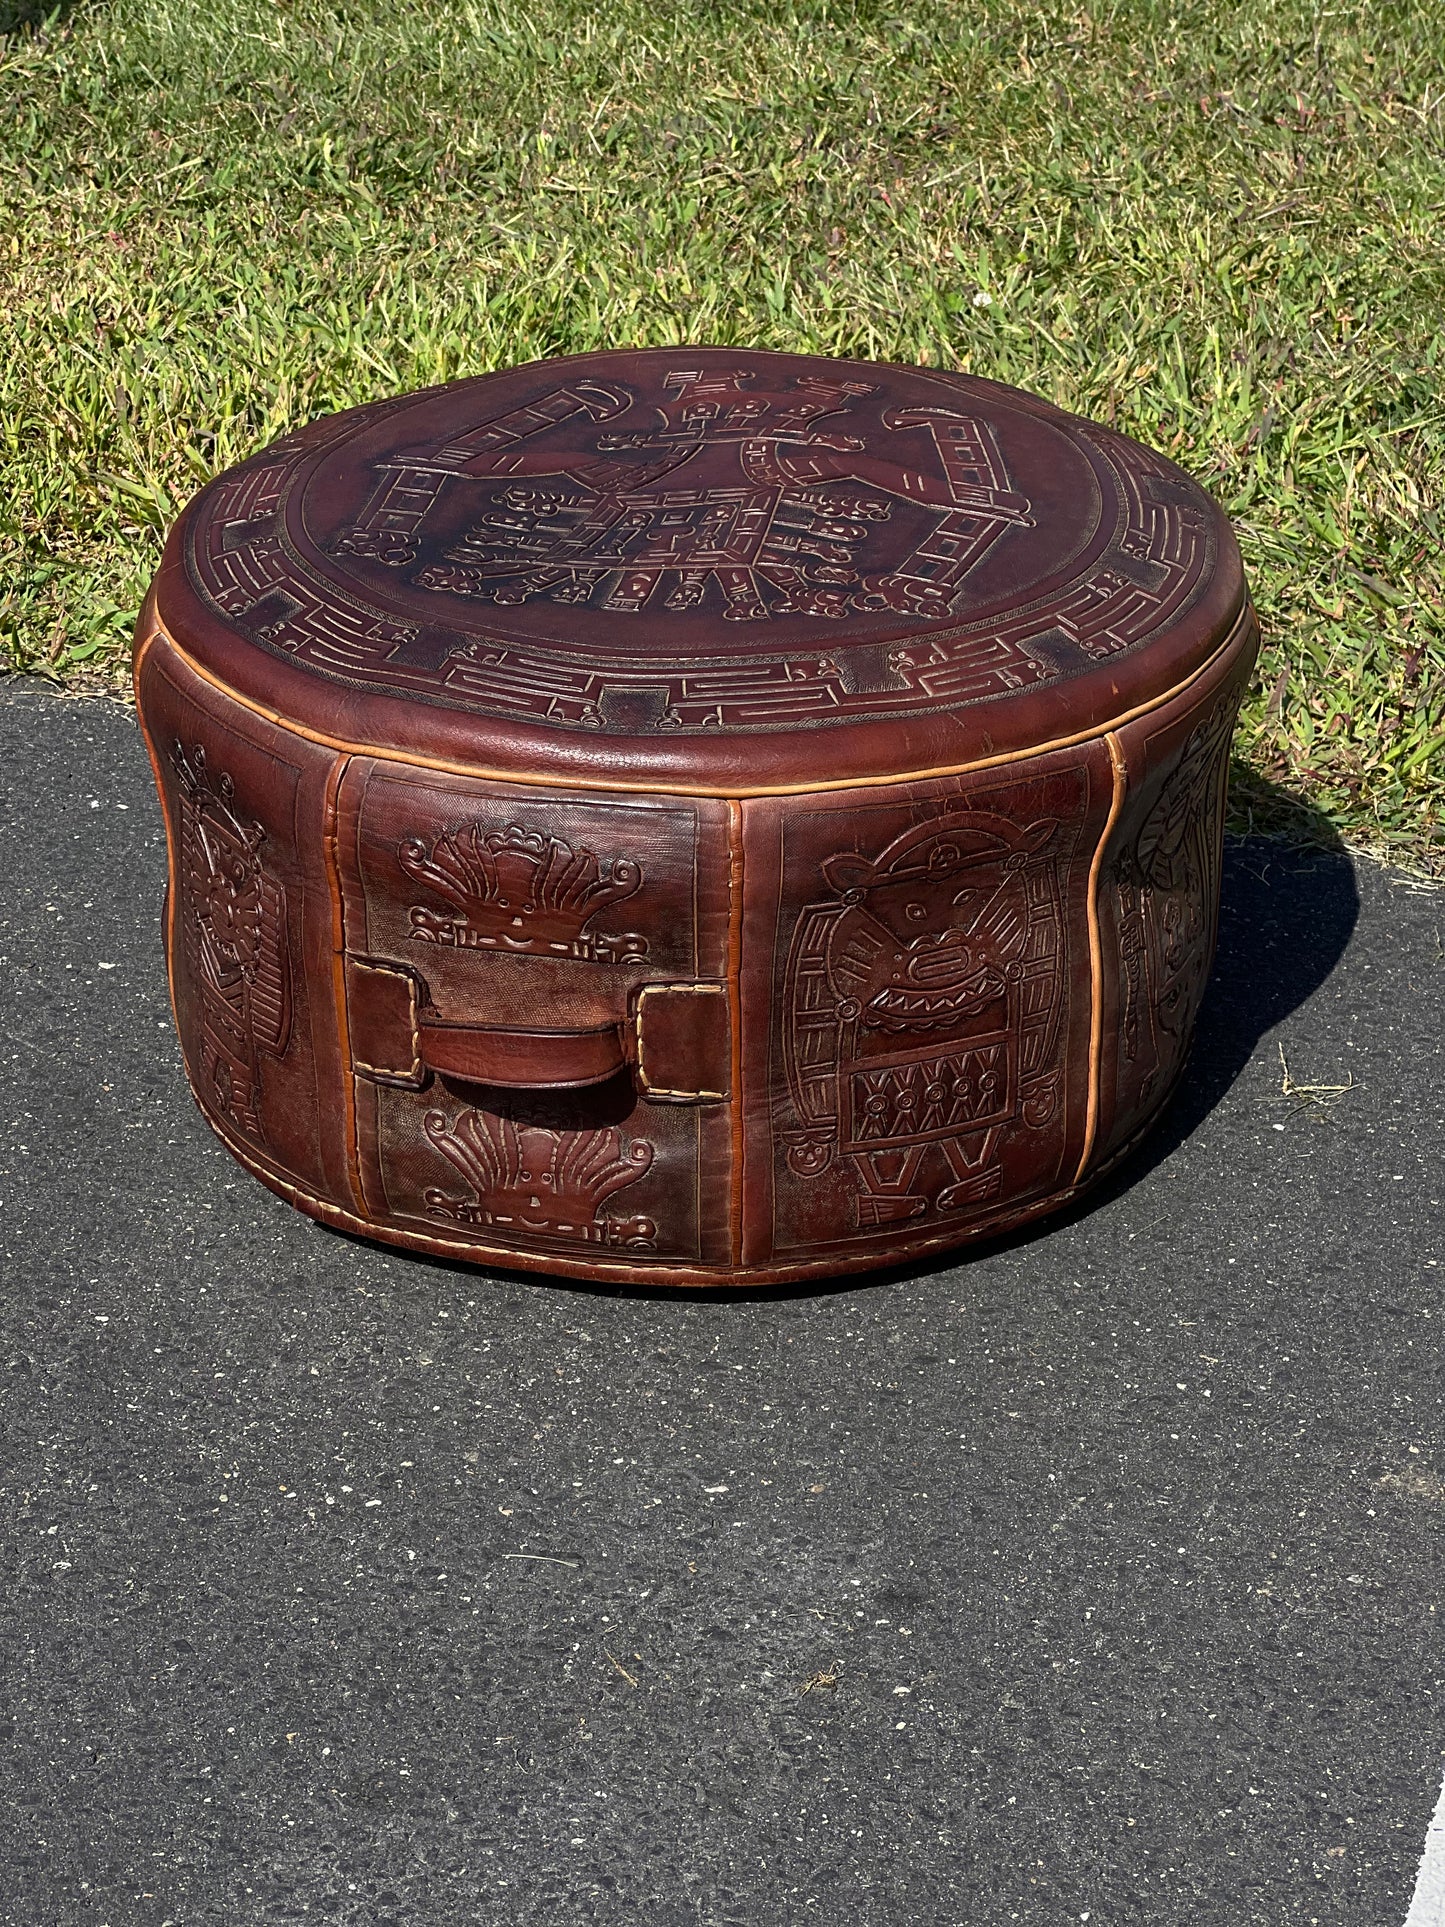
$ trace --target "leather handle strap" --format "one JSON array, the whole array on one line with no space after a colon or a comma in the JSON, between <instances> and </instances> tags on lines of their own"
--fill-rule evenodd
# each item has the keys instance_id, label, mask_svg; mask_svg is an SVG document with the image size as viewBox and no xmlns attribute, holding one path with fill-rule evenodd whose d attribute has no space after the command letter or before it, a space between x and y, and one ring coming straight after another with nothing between
<instances>
[{"instance_id":1,"label":"leather handle strap","mask_svg":"<svg viewBox=\"0 0 1445 1927\"><path fill-rule=\"evenodd\" d=\"M605 1082L630 1066L640 1096L651 1103L692 1104L725 1101L731 1086L729 1011L725 987L716 983L649 983L635 989L626 1018L577 1029L505 1026L447 1021L432 1007L425 982L413 968L380 958L346 957L347 1014L353 1069L375 1083L422 1090L434 1074L505 1089L565 1092Z\"/></svg>"},{"instance_id":2,"label":"leather handle strap","mask_svg":"<svg viewBox=\"0 0 1445 1927\"><path fill-rule=\"evenodd\" d=\"M551 1030L452 1024L425 1018L418 1025L418 1055L428 1068L438 1073L503 1088L546 1090L576 1089L608 1080L624 1067L626 1060L621 1026L615 1023L589 1029Z\"/></svg>"}]
</instances>

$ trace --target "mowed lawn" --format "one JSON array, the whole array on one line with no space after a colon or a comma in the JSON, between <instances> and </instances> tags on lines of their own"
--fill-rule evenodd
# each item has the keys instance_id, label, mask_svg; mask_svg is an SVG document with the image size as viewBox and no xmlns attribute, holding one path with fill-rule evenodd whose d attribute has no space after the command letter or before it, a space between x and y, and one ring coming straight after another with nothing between
<instances>
[{"instance_id":1,"label":"mowed lawn","mask_svg":"<svg viewBox=\"0 0 1445 1927\"><path fill-rule=\"evenodd\" d=\"M204 0L120 0L43 12L0 2L5 113L0 129L0 644L12 666L88 683L122 677L130 627L170 519L200 482L290 426L357 401L534 357L621 343L724 342L925 362L1021 383L1166 449L1216 492L1238 525L1268 639L1240 738L1235 824L1325 829L1445 870L1445 641L1441 641L1445 431L1440 324L1445 302L1445 8L1436 0L1320 8L1300 0L1106 0L1087 8L973 0L569 4L569 0Z\"/></svg>"}]
</instances>

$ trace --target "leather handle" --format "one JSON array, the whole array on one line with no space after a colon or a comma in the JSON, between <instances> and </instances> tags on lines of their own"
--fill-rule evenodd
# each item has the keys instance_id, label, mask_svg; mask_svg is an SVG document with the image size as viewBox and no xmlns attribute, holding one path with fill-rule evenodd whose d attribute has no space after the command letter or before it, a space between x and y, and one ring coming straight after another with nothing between
<instances>
[{"instance_id":1,"label":"leather handle","mask_svg":"<svg viewBox=\"0 0 1445 1927\"><path fill-rule=\"evenodd\" d=\"M564 1092L603 1083L624 1070L631 1071L642 1099L657 1104L702 1104L726 1101L732 1086L729 1000L724 985L714 982L650 982L634 989L627 1015L599 1025L568 1029L449 1022L431 1004L426 982L413 967L377 957L346 957L347 1016L353 1069L374 1083L412 1090L424 1089L434 1074L505 1089Z\"/></svg>"},{"instance_id":2,"label":"leather handle","mask_svg":"<svg viewBox=\"0 0 1445 1927\"><path fill-rule=\"evenodd\" d=\"M550 1030L451 1024L423 1017L417 1026L418 1054L429 1070L469 1081L507 1088L545 1090L576 1089L608 1080L627 1064L621 1027L617 1023L582 1030Z\"/></svg>"}]
</instances>

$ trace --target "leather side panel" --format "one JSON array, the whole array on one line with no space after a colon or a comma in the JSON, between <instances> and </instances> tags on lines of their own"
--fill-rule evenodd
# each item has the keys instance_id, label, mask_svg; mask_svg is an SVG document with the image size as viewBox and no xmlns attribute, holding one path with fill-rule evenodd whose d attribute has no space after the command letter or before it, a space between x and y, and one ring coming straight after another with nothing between
<instances>
[{"instance_id":1,"label":"leather side panel","mask_svg":"<svg viewBox=\"0 0 1445 1927\"><path fill-rule=\"evenodd\" d=\"M1114 798L1107 745L1096 742L1030 762L1017 771L746 805L745 975L743 985L748 1188L744 1259L758 1263L872 1252L880 1265L944 1244L1071 1183L1086 1141L1091 1065L1090 868Z\"/></svg>"},{"instance_id":2,"label":"leather side panel","mask_svg":"<svg viewBox=\"0 0 1445 1927\"><path fill-rule=\"evenodd\" d=\"M1102 867L1099 906L1104 991L1099 1126L1091 1165L1103 1163L1165 1099L1182 1070L1212 963L1217 932L1225 797L1233 727L1257 646L1252 621L1235 652L1188 693L1115 734L1126 772L1127 799L1116 823Z\"/></svg>"},{"instance_id":3,"label":"leather side panel","mask_svg":"<svg viewBox=\"0 0 1445 1927\"><path fill-rule=\"evenodd\" d=\"M727 962L726 805L680 797L645 798L555 791L450 775L370 758L352 762L341 790L337 846L348 954L409 971L423 986L422 1022L573 1034L629 1020L638 987L654 981L723 981ZM648 1103L627 1072L576 1090L508 1089L431 1073L417 1092L355 1078L357 1146L366 1207L378 1219L440 1234L470 1231L480 1243L563 1255L589 1250L648 1263L727 1263L731 1248L732 1171L727 1103ZM370 1048L359 1006L353 1013L350 1053L359 1070Z\"/></svg>"},{"instance_id":4,"label":"leather side panel","mask_svg":"<svg viewBox=\"0 0 1445 1927\"><path fill-rule=\"evenodd\" d=\"M162 638L149 647L142 662L137 696L167 819L171 864L167 926L172 989L188 1075L199 1102L216 1127L266 1170L344 1199L350 1196L343 1134L333 1098L341 1073L333 994L333 910L323 851L327 788L337 757L266 722L195 676Z\"/></svg>"}]
</instances>

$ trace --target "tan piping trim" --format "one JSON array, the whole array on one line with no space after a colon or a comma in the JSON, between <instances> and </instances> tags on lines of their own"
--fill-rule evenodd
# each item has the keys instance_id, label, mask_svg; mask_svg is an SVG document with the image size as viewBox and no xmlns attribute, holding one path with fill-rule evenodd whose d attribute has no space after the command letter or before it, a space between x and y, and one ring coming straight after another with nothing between
<instances>
[{"instance_id":1,"label":"tan piping trim","mask_svg":"<svg viewBox=\"0 0 1445 1927\"><path fill-rule=\"evenodd\" d=\"M731 1132L731 1262L735 1267L743 1263L744 1164L746 1141L742 1065L741 983L744 883L744 812L740 800L728 799L728 917L726 983L728 998L731 1064L730 1120Z\"/></svg>"},{"instance_id":2,"label":"tan piping trim","mask_svg":"<svg viewBox=\"0 0 1445 1927\"><path fill-rule=\"evenodd\" d=\"M1091 978L1091 1002L1088 1095L1084 1146L1073 1182L1076 1187L1081 1181L1093 1154L1098 1128L1103 1045L1103 1008L1104 990L1102 944L1098 903L1099 885L1106 852L1126 797L1127 769L1122 742L1112 731L1105 737L1112 766L1113 790L1110 809L1091 863L1087 901Z\"/></svg>"},{"instance_id":3,"label":"tan piping trim","mask_svg":"<svg viewBox=\"0 0 1445 1927\"><path fill-rule=\"evenodd\" d=\"M200 664L161 626L167 640L191 671L229 698L284 730L347 755L363 754L427 769L526 787L607 790L621 793L680 794L725 798L778 796L894 786L1023 762L1096 739L1168 703L1209 673L1212 667L1235 646L1242 629L1254 618L1248 602L1227 637L1204 663L1168 690L1100 725L1040 744L959 763L891 773L726 790L680 777L669 781L608 780L589 774L521 774L384 747L363 745L308 728L292 718L244 696Z\"/></svg>"},{"instance_id":4,"label":"tan piping trim","mask_svg":"<svg viewBox=\"0 0 1445 1927\"><path fill-rule=\"evenodd\" d=\"M151 626L135 644L132 653L132 685L138 696L139 690L139 681L144 659L153 645L159 632L159 626Z\"/></svg>"}]
</instances>

